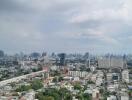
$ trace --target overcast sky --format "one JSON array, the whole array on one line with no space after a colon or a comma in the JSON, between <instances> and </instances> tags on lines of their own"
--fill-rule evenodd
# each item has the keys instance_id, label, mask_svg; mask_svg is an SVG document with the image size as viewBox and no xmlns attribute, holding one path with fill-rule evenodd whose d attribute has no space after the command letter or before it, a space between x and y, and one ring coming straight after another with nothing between
<instances>
[{"instance_id":1,"label":"overcast sky","mask_svg":"<svg viewBox=\"0 0 132 100\"><path fill-rule=\"evenodd\" d=\"M132 0L0 0L0 49L1 49L9 53L13 53L23 51L23 52L42 51L53 52L51 51L58 52L84 52L86 51L98 53L109 53L107 52L116 53L132 53Z\"/></svg>"}]
</instances>

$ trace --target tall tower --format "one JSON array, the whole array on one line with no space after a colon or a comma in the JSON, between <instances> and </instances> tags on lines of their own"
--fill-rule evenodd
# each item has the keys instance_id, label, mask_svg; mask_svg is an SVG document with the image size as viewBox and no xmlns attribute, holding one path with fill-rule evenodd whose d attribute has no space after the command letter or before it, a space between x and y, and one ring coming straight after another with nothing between
<instances>
[{"instance_id":1,"label":"tall tower","mask_svg":"<svg viewBox=\"0 0 132 100\"><path fill-rule=\"evenodd\" d=\"M64 53L62 53L58 55L60 59L60 66L64 66L66 64L65 61L66 54Z\"/></svg>"}]
</instances>

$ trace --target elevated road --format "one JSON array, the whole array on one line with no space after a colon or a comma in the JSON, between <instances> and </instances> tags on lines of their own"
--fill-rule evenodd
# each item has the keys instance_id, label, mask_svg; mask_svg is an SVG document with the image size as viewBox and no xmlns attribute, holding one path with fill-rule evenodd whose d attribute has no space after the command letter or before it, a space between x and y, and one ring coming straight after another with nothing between
<instances>
[{"instance_id":1,"label":"elevated road","mask_svg":"<svg viewBox=\"0 0 132 100\"><path fill-rule=\"evenodd\" d=\"M45 70L41 71L35 72L32 73L20 76L9 79L2 81L0 81L0 87L13 82L18 82L23 79L26 79L30 77L34 77L45 72Z\"/></svg>"}]
</instances>

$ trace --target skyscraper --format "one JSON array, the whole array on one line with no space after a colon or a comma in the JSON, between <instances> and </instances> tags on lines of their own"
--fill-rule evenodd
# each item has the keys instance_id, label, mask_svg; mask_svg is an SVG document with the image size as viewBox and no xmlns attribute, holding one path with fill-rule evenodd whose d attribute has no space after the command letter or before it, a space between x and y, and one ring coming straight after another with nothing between
<instances>
[{"instance_id":1,"label":"skyscraper","mask_svg":"<svg viewBox=\"0 0 132 100\"><path fill-rule=\"evenodd\" d=\"M59 64L60 66L64 66L65 64L65 58L66 54L65 53L61 53L58 55L60 59L60 63Z\"/></svg>"},{"instance_id":2,"label":"skyscraper","mask_svg":"<svg viewBox=\"0 0 132 100\"><path fill-rule=\"evenodd\" d=\"M98 67L101 68L123 68L124 66L124 61L123 57L114 56L111 56L107 57L103 57L98 59Z\"/></svg>"},{"instance_id":3,"label":"skyscraper","mask_svg":"<svg viewBox=\"0 0 132 100\"><path fill-rule=\"evenodd\" d=\"M0 50L0 57L4 57L4 51Z\"/></svg>"}]
</instances>

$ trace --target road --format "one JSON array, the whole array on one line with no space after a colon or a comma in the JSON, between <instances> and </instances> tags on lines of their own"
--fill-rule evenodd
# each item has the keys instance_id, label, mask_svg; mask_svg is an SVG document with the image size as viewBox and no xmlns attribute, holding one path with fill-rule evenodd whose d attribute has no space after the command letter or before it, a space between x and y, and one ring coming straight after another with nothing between
<instances>
[{"instance_id":1,"label":"road","mask_svg":"<svg viewBox=\"0 0 132 100\"><path fill-rule=\"evenodd\" d=\"M0 82L0 87L13 82L18 82L23 79L25 79L29 77L34 76L35 78L35 76L45 72L45 70L41 71L35 72L32 73L20 76L9 79L5 80Z\"/></svg>"}]
</instances>

